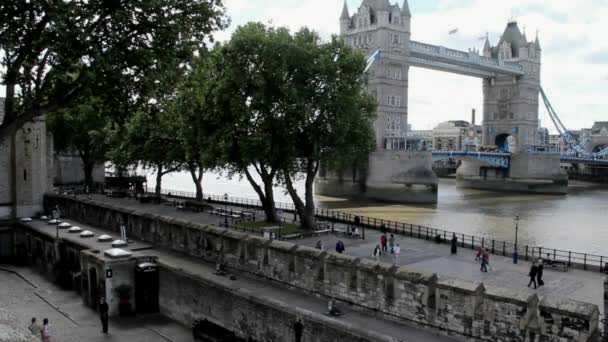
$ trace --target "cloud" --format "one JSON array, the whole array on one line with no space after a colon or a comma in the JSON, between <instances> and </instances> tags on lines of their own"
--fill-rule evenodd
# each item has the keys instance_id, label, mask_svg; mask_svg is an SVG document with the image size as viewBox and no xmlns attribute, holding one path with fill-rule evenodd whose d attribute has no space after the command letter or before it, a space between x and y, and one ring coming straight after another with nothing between
<instances>
[{"instance_id":1,"label":"cloud","mask_svg":"<svg viewBox=\"0 0 608 342\"><path fill-rule=\"evenodd\" d=\"M596 51L590 53L586 56L586 60L590 63L597 64L608 64L608 48Z\"/></svg>"}]
</instances>

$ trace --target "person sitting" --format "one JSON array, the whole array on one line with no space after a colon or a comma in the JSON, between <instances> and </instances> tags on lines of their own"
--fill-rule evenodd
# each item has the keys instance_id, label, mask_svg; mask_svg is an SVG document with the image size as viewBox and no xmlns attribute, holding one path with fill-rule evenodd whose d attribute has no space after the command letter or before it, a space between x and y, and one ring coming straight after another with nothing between
<instances>
[{"instance_id":1,"label":"person sitting","mask_svg":"<svg viewBox=\"0 0 608 342\"><path fill-rule=\"evenodd\" d=\"M328 305L328 309L327 314L331 316L340 316L342 313L337 307L334 303L333 300L329 300Z\"/></svg>"}]
</instances>

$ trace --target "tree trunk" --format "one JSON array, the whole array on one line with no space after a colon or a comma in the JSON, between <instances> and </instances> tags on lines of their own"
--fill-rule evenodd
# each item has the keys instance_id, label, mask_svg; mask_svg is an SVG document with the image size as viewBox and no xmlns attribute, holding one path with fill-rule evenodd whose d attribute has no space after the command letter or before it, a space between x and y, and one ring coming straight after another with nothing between
<instances>
[{"instance_id":1,"label":"tree trunk","mask_svg":"<svg viewBox=\"0 0 608 342\"><path fill-rule=\"evenodd\" d=\"M310 230L314 230L316 227L316 222L314 212L314 202L311 208L302 201L296 190L293 185L291 177L288 171L284 169L284 178L286 187L291 197L301 222L301 226L306 229ZM306 194L307 202L308 200L308 194Z\"/></svg>"},{"instance_id":2,"label":"tree trunk","mask_svg":"<svg viewBox=\"0 0 608 342\"><path fill-rule=\"evenodd\" d=\"M259 198L266 216L266 222L279 222L279 220L275 205L274 197L272 189L273 179L274 181L274 175L268 175L265 178L261 173L260 176L262 177L264 185L264 191L253 178L250 173L246 168L245 173L246 177L258 195Z\"/></svg>"},{"instance_id":3,"label":"tree trunk","mask_svg":"<svg viewBox=\"0 0 608 342\"><path fill-rule=\"evenodd\" d=\"M161 188L162 178L164 174L163 171L163 167L161 163L157 164L156 184L155 189L155 196L160 199L161 197Z\"/></svg>"},{"instance_id":4,"label":"tree trunk","mask_svg":"<svg viewBox=\"0 0 608 342\"><path fill-rule=\"evenodd\" d=\"M85 180L84 178L84 183L88 188L90 191L93 187L93 177L92 172L93 174L94 163L93 163L89 161L85 162L83 159L83 165Z\"/></svg>"},{"instance_id":5,"label":"tree trunk","mask_svg":"<svg viewBox=\"0 0 608 342\"><path fill-rule=\"evenodd\" d=\"M193 181L195 184L196 190L196 194L195 198L198 202L203 200L203 191L201 181L202 183L203 175L203 168L196 165L190 162L189 167L188 166Z\"/></svg>"}]
</instances>

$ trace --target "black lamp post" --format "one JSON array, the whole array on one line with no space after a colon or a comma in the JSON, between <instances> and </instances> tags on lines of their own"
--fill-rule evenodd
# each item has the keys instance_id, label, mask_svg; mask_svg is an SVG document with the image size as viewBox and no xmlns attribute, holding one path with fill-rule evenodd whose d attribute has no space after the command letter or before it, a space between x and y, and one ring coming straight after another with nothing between
<instances>
[{"instance_id":1,"label":"black lamp post","mask_svg":"<svg viewBox=\"0 0 608 342\"><path fill-rule=\"evenodd\" d=\"M59 236L59 229L60 217L60 213L58 207L56 207L52 212L52 216L55 221L56 225L56 237L58 240Z\"/></svg>"},{"instance_id":2,"label":"black lamp post","mask_svg":"<svg viewBox=\"0 0 608 342\"><path fill-rule=\"evenodd\" d=\"M228 212L227 208L228 200L228 196L226 192L223 197L223 198L225 202L225 210L224 214L225 220L225 227L228 227Z\"/></svg>"},{"instance_id":3,"label":"black lamp post","mask_svg":"<svg viewBox=\"0 0 608 342\"><path fill-rule=\"evenodd\" d=\"M518 224L520 219L518 215L514 217L515 225L515 239L513 257L513 263L516 264L518 263Z\"/></svg>"}]
</instances>

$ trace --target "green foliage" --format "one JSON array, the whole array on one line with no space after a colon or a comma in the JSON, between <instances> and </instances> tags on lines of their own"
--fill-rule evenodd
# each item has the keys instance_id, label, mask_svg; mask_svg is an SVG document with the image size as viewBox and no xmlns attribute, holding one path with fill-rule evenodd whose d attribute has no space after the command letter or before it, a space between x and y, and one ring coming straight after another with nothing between
<instances>
[{"instance_id":1,"label":"green foliage","mask_svg":"<svg viewBox=\"0 0 608 342\"><path fill-rule=\"evenodd\" d=\"M34 117L68 107L82 96L92 93L106 101L110 101L121 106L111 106L109 113L116 116L115 120L119 123L130 110L123 109L137 104L148 91L160 68L168 69L177 68L191 58L193 52L201 48L211 32L226 26L223 18L224 10L221 0L132 0L75 0L69 1L18 0L0 2L0 36L1 66L6 70L2 80L7 89L6 116L0 127L0 137L12 133Z\"/></svg>"},{"instance_id":2,"label":"green foliage","mask_svg":"<svg viewBox=\"0 0 608 342\"><path fill-rule=\"evenodd\" d=\"M51 113L48 119L49 129L54 132L54 141L56 149L62 151L70 151L73 149L78 152L83 162L85 174L85 183L92 185L92 170L95 164L104 163L106 159L106 154L111 146L112 128L112 122L107 113L108 109L98 97L92 96L87 98L80 104Z\"/></svg>"}]
</instances>

